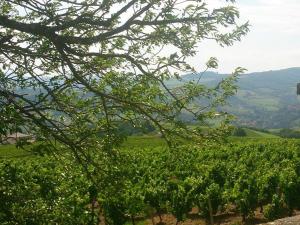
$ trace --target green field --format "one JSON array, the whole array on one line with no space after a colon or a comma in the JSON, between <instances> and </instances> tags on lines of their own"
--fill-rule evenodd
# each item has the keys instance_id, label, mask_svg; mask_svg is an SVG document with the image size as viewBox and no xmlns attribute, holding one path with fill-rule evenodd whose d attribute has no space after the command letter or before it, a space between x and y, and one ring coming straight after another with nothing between
<instances>
[{"instance_id":1,"label":"green field","mask_svg":"<svg viewBox=\"0 0 300 225\"><path fill-rule=\"evenodd\" d=\"M164 139L157 136L129 136L122 145L121 148L139 148L158 147L165 146L167 145L165 140ZM36 145L35 143L34 145L30 145L25 147L26 148L18 148L14 145L0 145L0 159L3 158L14 158L31 157L35 155L30 151L32 147Z\"/></svg>"},{"instance_id":2,"label":"green field","mask_svg":"<svg viewBox=\"0 0 300 225\"><path fill-rule=\"evenodd\" d=\"M10 215L14 215L14 219L20 224L40 224L35 221L54 221L58 224L89 224L95 213L101 212L98 207L94 212L88 207L91 203L91 195L94 195L102 206L106 217L116 224L130 224L149 225L154 218L157 225L161 214L168 224L176 224L176 222L188 220L188 223L179 223L192 225L205 224L211 212L217 224L224 224L224 219L217 217L221 214L227 216L227 222L237 221L241 224L255 224L290 215L300 208L300 182L299 177L300 141L292 139L288 140L267 135L263 132L246 129L248 137L239 138L235 137L228 142L221 145L217 143L207 146L199 146L189 143L171 149L166 147L164 140L157 136L140 136L130 137L126 140L118 154L111 158L107 158L104 170L100 168L95 175L105 182L97 183L100 192L95 194L94 184L89 180L80 164L74 162L67 154L63 158L65 163L58 163L56 158L49 156L30 158L27 151L18 149L11 145L0 147L0 154L2 158L0 162L0 196L3 200L2 209L8 217L0 217L0 221L10 221ZM93 156L96 161L105 161L101 154ZM256 218L259 207L263 207L263 211ZM92 165L88 165L88 171L95 171ZM191 212L195 208L200 212ZM28 158L33 160L24 160L24 156ZM232 210L227 206L235 206ZM228 209L234 211L229 214ZM258 223L253 223L253 219Z\"/></svg>"},{"instance_id":3,"label":"green field","mask_svg":"<svg viewBox=\"0 0 300 225\"><path fill-rule=\"evenodd\" d=\"M143 148L154 147L167 146L166 141L162 138L157 135L155 136L149 136L146 135L142 136L132 136L128 137L122 145L121 147L124 148ZM33 156L33 153L29 151L32 146L28 146L23 149L24 148L18 148L14 145L4 145L0 146L0 158L10 158L25 157L29 157ZM247 135L244 137L229 137L230 142L231 141L242 141L246 139L272 139L281 138L274 134L258 131L247 128L243 128L246 132Z\"/></svg>"},{"instance_id":4,"label":"green field","mask_svg":"<svg viewBox=\"0 0 300 225\"><path fill-rule=\"evenodd\" d=\"M245 137L252 138L279 138L278 136L273 134L260 131L252 130L253 129L244 128L246 132L247 136Z\"/></svg>"},{"instance_id":5,"label":"green field","mask_svg":"<svg viewBox=\"0 0 300 225\"><path fill-rule=\"evenodd\" d=\"M125 174L127 186L111 201L121 203L126 200L125 214L130 213L135 219L135 224L140 225L150 224L152 214L146 214L149 209L156 211L156 222L159 221L158 213L161 206L165 212L164 216L171 223L185 219L192 207L200 209L201 214L193 214L189 224L195 225L207 222L207 198L211 198L214 215L219 207L224 207L228 204L235 204L237 216L229 217L229 221L242 221L242 218L251 218L252 214L260 204L264 204L265 212L258 215L264 219L256 220L261 222L288 215L299 206L289 202L295 198L287 199L285 195L279 196L281 201L289 207L278 205L275 201L277 186L281 186L287 194L293 193L298 199L298 183L296 177L297 161L300 155L298 140L285 140L274 134L244 127L246 137L229 137L227 143L206 149L187 142L174 152L168 150L166 141L157 135L129 136L120 147L121 161L120 170ZM47 192L51 191L52 185L60 191L62 202L54 206L46 201L41 203L42 211L48 207L56 207L58 211L72 210L68 208L70 200L77 206L83 220L87 221L88 215L86 209L81 207L81 202L90 203L86 195L74 198L73 194L85 193L89 183L83 176L81 170L76 166L73 171L64 172L63 165L52 161L51 157L39 157L29 150L41 143L37 143L23 148L18 148L14 145L0 145L0 166L3 170L2 175L12 177L17 170L19 178L11 183L1 179L4 185L17 196L26 196L25 201L32 201L36 203L47 197L40 196L38 188L36 196L29 198L28 192L37 187L46 185ZM19 209L23 210L36 211L38 206L23 207L21 202L17 202ZM285 187L285 179L295 182L295 186ZM125 225L132 224L132 220L125 215ZM29 212L30 217L43 218L39 215L33 215ZM276 182L276 187L269 186L269 182ZM14 204L14 198L7 197L8 201ZM70 180L66 181L63 175L67 173ZM173 182L167 177L177 177ZM121 219L122 215L114 215L113 217ZM155 201L162 201L157 206ZM60 215L65 220L70 218ZM19 221L28 220L21 217ZM51 199L57 199L55 194ZM7 204L8 209L13 206ZM69 221L76 221L76 217ZM123 175L118 179L124 179ZM221 225L223 220L219 219ZM216 215L215 220L219 221ZM285 166L289 170L284 170ZM253 224L250 219L249 224ZM75 217L77 214L73 211Z\"/></svg>"},{"instance_id":6,"label":"green field","mask_svg":"<svg viewBox=\"0 0 300 225\"><path fill-rule=\"evenodd\" d=\"M147 147L154 147L165 146L167 145L165 140L162 138L158 136L131 136L130 138L129 136L122 146L131 148L132 147L142 147L140 148Z\"/></svg>"},{"instance_id":7,"label":"green field","mask_svg":"<svg viewBox=\"0 0 300 225\"><path fill-rule=\"evenodd\" d=\"M27 157L32 156L32 154L29 150L29 148L21 149L23 148L18 148L14 145L3 145L1 146L0 147L0 159L3 158L10 158L23 157Z\"/></svg>"}]
</instances>

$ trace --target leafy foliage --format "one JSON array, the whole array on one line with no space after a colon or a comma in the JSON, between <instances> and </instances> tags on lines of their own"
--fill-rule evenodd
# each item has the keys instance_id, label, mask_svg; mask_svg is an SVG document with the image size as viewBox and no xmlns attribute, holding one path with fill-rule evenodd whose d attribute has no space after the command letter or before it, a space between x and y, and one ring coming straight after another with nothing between
<instances>
[{"instance_id":1,"label":"leafy foliage","mask_svg":"<svg viewBox=\"0 0 300 225\"><path fill-rule=\"evenodd\" d=\"M199 131L190 128L183 123L179 116L182 111L189 112L203 124L216 118L216 108L224 103L227 98L235 93L237 76L245 70L238 68L228 77L212 88L205 87L195 80L175 88L167 87L165 83L171 78L180 79L179 73L195 72L191 65L186 64L187 57L195 56L197 44L207 38L212 39L222 45L230 45L237 41L248 32L248 23L238 23L239 13L232 1L228 1L228 6L210 9L204 1L193 0L187 3L177 0L164 1L154 0L99 1L81 0L77 1L57 0L42 2L33 0L23 1L14 0L0 2L0 64L2 68L0 75L1 133L4 134L17 127L28 130L43 139L51 140L55 139L69 147L78 162L89 164L94 159L89 153L91 148L103 151L111 151L122 142L127 131L120 134L120 124L128 124L132 127L139 129L147 122L149 128L154 127L162 133L170 145L176 141L175 135L190 139L198 139L204 137ZM205 69L216 68L218 61L214 58L210 58ZM228 126L228 114L220 113L224 120L221 132ZM205 99L205 104L200 107L194 107L194 101L200 98Z\"/></svg>"},{"instance_id":2,"label":"leafy foliage","mask_svg":"<svg viewBox=\"0 0 300 225\"><path fill-rule=\"evenodd\" d=\"M72 171L66 170L66 166L62 166L54 161L43 158L37 158L34 160L26 160L2 161L0 164L1 170L0 187L0 197L1 201L0 212L0 218L1 224L54 224L58 223L71 224L88 224L89 218L87 204L89 203L88 194L86 187L88 183L85 177L78 169L72 168Z\"/></svg>"}]
</instances>

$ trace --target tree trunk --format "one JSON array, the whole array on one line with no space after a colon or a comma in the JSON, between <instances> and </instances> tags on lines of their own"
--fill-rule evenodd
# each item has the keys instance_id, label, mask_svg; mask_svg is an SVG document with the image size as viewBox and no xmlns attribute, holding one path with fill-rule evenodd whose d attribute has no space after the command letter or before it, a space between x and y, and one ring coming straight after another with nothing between
<instances>
[{"instance_id":1,"label":"tree trunk","mask_svg":"<svg viewBox=\"0 0 300 225\"><path fill-rule=\"evenodd\" d=\"M208 198L209 213L210 219L210 224L213 225L214 225L213 215L212 206L210 198Z\"/></svg>"},{"instance_id":2,"label":"tree trunk","mask_svg":"<svg viewBox=\"0 0 300 225\"><path fill-rule=\"evenodd\" d=\"M246 215L244 214L242 214L242 221L243 223L246 222Z\"/></svg>"},{"instance_id":3,"label":"tree trunk","mask_svg":"<svg viewBox=\"0 0 300 225\"><path fill-rule=\"evenodd\" d=\"M158 212L158 215L160 219L160 223L162 223L162 219L161 214L162 213Z\"/></svg>"},{"instance_id":4,"label":"tree trunk","mask_svg":"<svg viewBox=\"0 0 300 225\"><path fill-rule=\"evenodd\" d=\"M92 203L91 218L90 225L93 225L94 223L95 209L95 204L96 200L94 199L93 198Z\"/></svg>"},{"instance_id":5,"label":"tree trunk","mask_svg":"<svg viewBox=\"0 0 300 225\"><path fill-rule=\"evenodd\" d=\"M136 225L135 224L134 216L132 216L131 215L132 225Z\"/></svg>"}]
</instances>

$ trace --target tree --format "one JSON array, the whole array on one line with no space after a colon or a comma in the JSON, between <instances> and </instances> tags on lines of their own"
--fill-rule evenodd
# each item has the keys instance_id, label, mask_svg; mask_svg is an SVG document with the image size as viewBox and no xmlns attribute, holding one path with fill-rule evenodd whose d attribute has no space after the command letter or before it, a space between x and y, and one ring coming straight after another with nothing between
<instances>
[{"instance_id":1,"label":"tree","mask_svg":"<svg viewBox=\"0 0 300 225\"><path fill-rule=\"evenodd\" d=\"M178 117L182 111L188 112L201 122L205 123L209 119L214 119L216 115L214 109L224 102L226 98L235 92L233 82L242 71L239 67L231 76L219 83L216 87L210 88L201 85L198 80L173 87L169 87L165 82L170 79L180 79L179 73L190 73L195 71L185 60L195 55L197 44L206 39L212 39L224 46L232 44L248 32L248 23L236 24L240 13L233 5L233 1L228 1L228 6L211 10L205 1L195 0L188 1L170 0L166 1L156 0L53 0L40 1L34 0L8 0L0 2L0 63L2 67L0 74L1 133L5 134L17 126L34 132L48 140L50 144L55 139L69 148L78 162L92 164L96 164L91 152L97 150L104 158L114 153L113 148L123 140L117 125L122 121L129 121L135 128L146 121L158 128L171 146L173 135L185 138L195 138L204 136L201 132L185 126ZM217 68L217 59L211 58L207 64L207 68ZM203 100L203 105L195 107L194 103L197 98Z\"/></svg>"},{"instance_id":2,"label":"tree","mask_svg":"<svg viewBox=\"0 0 300 225\"><path fill-rule=\"evenodd\" d=\"M238 127L234 129L233 134L235 136L242 137L247 136L247 135L246 131L242 128L240 127Z\"/></svg>"}]
</instances>

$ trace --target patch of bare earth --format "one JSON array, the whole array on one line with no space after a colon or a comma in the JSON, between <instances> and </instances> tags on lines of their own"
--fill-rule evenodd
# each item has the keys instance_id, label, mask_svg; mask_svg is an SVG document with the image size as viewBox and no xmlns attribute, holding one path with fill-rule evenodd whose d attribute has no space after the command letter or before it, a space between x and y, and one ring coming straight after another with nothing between
<instances>
[{"instance_id":1,"label":"patch of bare earth","mask_svg":"<svg viewBox=\"0 0 300 225\"><path fill-rule=\"evenodd\" d=\"M298 210L296 213L297 216L292 217L288 217L272 222L268 222L258 208L254 214L253 218L248 218L246 222L242 222L242 218L239 214L232 211L227 212L223 214L219 214L214 217L214 225L271 225L300 225L300 213ZM210 222L202 217L198 214L197 210L192 210L187 219L183 222L176 223L176 219L173 215L165 214L161 216L162 221L161 222L159 216L154 216L153 220L147 219L145 224L150 225L179 225L210 225Z\"/></svg>"},{"instance_id":2,"label":"patch of bare earth","mask_svg":"<svg viewBox=\"0 0 300 225\"><path fill-rule=\"evenodd\" d=\"M289 217L281 219L271 222L266 223L264 224L260 224L263 225L300 225L300 215L292 217Z\"/></svg>"},{"instance_id":3,"label":"patch of bare earth","mask_svg":"<svg viewBox=\"0 0 300 225\"><path fill-rule=\"evenodd\" d=\"M187 219L183 222L176 223L176 219L174 216L169 214L165 214L161 216L162 220L162 222L160 222L160 217L156 216L152 219L154 220L148 219L146 223L148 225L177 225L208 225L211 223L198 214L197 210L192 210L192 212L188 215ZM259 211L260 210L256 210L255 215L252 219L248 219L245 224L242 221L242 217L237 213L231 211L221 214L214 216L214 225L243 225L241 224L249 225L253 225L262 223L266 221L263 216Z\"/></svg>"}]
</instances>

